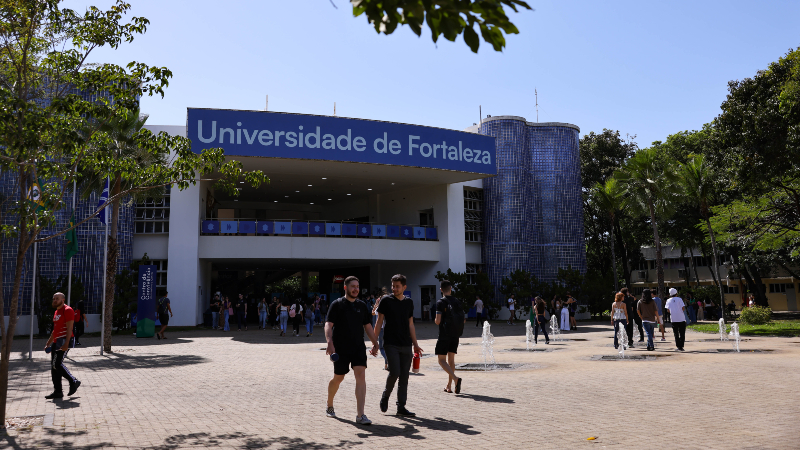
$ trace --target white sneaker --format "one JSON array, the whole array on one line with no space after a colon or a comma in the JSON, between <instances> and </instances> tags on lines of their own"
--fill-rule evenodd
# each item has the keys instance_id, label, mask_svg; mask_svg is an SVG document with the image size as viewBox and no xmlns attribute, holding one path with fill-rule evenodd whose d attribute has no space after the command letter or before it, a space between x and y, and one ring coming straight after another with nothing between
<instances>
[{"instance_id":1,"label":"white sneaker","mask_svg":"<svg viewBox=\"0 0 800 450\"><path fill-rule=\"evenodd\" d=\"M326 412L326 416L330 418L336 418L334 407L330 406L332 407L327 407Z\"/></svg>"},{"instance_id":2,"label":"white sneaker","mask_svg":"<svg viewBox=\"0 0 800 450\"><path fill-rule=\"evenodd\" d=\"M362 414L361 416L356 418L356 423L362 425L371 425L372 423L372 421L368 419L366 415Z\"/></svg>"}]
</instances>

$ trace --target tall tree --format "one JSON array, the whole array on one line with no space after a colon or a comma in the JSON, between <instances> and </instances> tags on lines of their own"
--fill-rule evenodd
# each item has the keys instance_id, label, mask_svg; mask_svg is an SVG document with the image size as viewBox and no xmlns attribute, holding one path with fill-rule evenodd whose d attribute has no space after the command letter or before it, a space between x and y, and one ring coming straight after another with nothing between
<instances>
[{"instance_id":1,"label":"tall tree","mask_svg":"<svg viewBox=\"0 0 800 450\"><path fill-rule=\"evenodd\" d=\"M623 199L622 195L622 191L618 182L615 178L610 178L603 184L597 183L592 191L592 198L595 204L606 214L611 226L609 227L610 231L610 243L614 281L614 287L615 291L619 291L618 281L619 279L617 271L615 245L614 224L618 213L622 208Z\"/></svg>"},{"instance_id":2,"label":"tall tree","mask_svg":"<svg viewBox=\"0 0 800 450\"><path fill-rule=\"evenodd\" d=\"M656 250L656 258L658 285L658 293L661 298L665 298L663 259L662 248L658 228L658 215L668 215L673 205L677 193L676 176L668 161L661 158L657 150L652 148L638 151L619 171L615 172L614 176L619 182L625 197L625 205L632 210L649 215L653 234L653 239Z\"/></svg>"},{"instance_id":3,"label":"tall tree","mask_svg":"<svg viewBox=\"0 0 800 450\"><path fill-rule=\"evenodd\" d=\"M679 173L679 178L684 198L698 208L699 212L704 220L712 247L712 256L720 297L720 304L724 315L725 302L724 293L719 272L719 264L716 237L710 221L711 213L710 206L716 195L717 185L719 179L710 166L706 163L703 155L694 155L687 163L680 166Z\"/></svg>"}]
</instances>

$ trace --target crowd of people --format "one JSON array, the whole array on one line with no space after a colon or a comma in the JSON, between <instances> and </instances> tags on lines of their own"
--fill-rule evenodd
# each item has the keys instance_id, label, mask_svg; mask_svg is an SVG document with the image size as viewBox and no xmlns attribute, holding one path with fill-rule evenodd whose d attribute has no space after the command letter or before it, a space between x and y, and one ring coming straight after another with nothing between
<instances>
[{"instance_id":1,"label":"crowd of people","mask_svg":"<svg viewBox=\"0 0 800 450\"><path fill-rule=\"evenodd\" d=\"M327 313L328 305L326 300L318 295L303 301L299 298L291 300L273 296L269 302L265 296L254 306L252 301L241 294L232 302L229 297L217 294L211 301L210 309L211 321L211 328L226 332L231 330L230 325L231 317L236 317L236 331L248 330L248 312L257 316L258 330L266 330L270 329L280 331L280 336L285 336L291 326L293 336L297 337L301 335L300 327L305 326L306 337L312 336L314 332L314 326L322 325L323 319Z\"/></svg>"},{"instance_id":2,"label":"crowd of people","mask_svg":"<svg viewBox=\"0 0 800 450\"><path fill-rule=\"evenodd\" d=\"M617 293L611 307L611 323L614 328L614 346L617 350L621 344L625 346L626 342L619 342L620 332L620 327L624 327L627 337L627 348L634 348L634 325L639 329L639 344L647 339L646 349L652 352L655 348L655 335L656 329L661 335L661 341L666 341L665 332L665 322L670 321L675 336L676 348L680 351L684 351L686 325L690 316L688 311L692 310L691 301L688 308L683 299L678 296L678 291L674 288L669 289L669 297L665 303L649 289L644 289L639 300L629 293L628 288L623 288Z\"/></svg>"}]
</instances>

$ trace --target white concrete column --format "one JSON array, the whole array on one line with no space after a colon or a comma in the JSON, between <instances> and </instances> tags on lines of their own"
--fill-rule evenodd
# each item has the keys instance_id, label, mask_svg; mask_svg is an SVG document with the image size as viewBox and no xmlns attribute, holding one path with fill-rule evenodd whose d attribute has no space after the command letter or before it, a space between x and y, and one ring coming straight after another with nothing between
<instances>
[{"instance_id":1,"label":"white concrete column","mask_svg":"<svg viewBox=\"0 0 800 450\"><path fill-rule=\"evenodd\" d=\"M446 223L438 222L438 218L435 218L439 224L440 240L443 240L442 229L446 227L446 246L442 248L446 253L441 260L447 263L449 268L455 272L466 272L466 251L464 221L464 203L463 184L461 183L447 185L446 189Z\"/></svg>"},{"instance_id":2,"label":"white concrete column","mask_svg":"<svg viewBox=\"0 0 800 450\"><path fill-rule=\"evenodd\" d=\"M204 206L201 201L202 183L198 183L182 191L174 187L171 193L170 218L170 228L168 249L169 259L167 288L174 316L169 325L186 326L192 326L197 325L203 311L198 311L199 300L200 270L198 255L201 212Z\"/></svg>"}]
</instances>

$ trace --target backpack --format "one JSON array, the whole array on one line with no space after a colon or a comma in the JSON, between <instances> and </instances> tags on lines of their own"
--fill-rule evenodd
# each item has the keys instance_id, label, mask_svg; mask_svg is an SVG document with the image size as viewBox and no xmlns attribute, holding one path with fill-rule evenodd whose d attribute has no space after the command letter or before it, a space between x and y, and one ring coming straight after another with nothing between
<instances>
[{"instance_id":1,"label":"backpack","mask_svg":"<svg viewBox=\"0 0 800 450\"><path fill-rule=\"evenodd\" d=\"M290 318L294 318L296 315L296 305L292 305L289 311L289 316Z\"/></svg>"},{"instance_id":2,"label":"backpack","mask_svg":"<svg viewBox=\"0 0 800 450\"><path fill-rule=\"evenodd\" d=\"M157 313L160 314L165 314L167 313L164 300L166 299L166 297L162 297L162 298L158 300L157 309Z\"/></svg>"},{"instance_id":3,"label":"backpack","mask_svg":"<svg viewBox=\"0 0 800 450\"><path fill-rule=\"evenodd\" d=\"M447 337L451 339L456 339L462 336L464 328L465 315L461 303L457 298L453 297L449 299L445 297L443 299L447 304L447 309L444 315L444 330Z\"/></svg>"}]
</instances>

